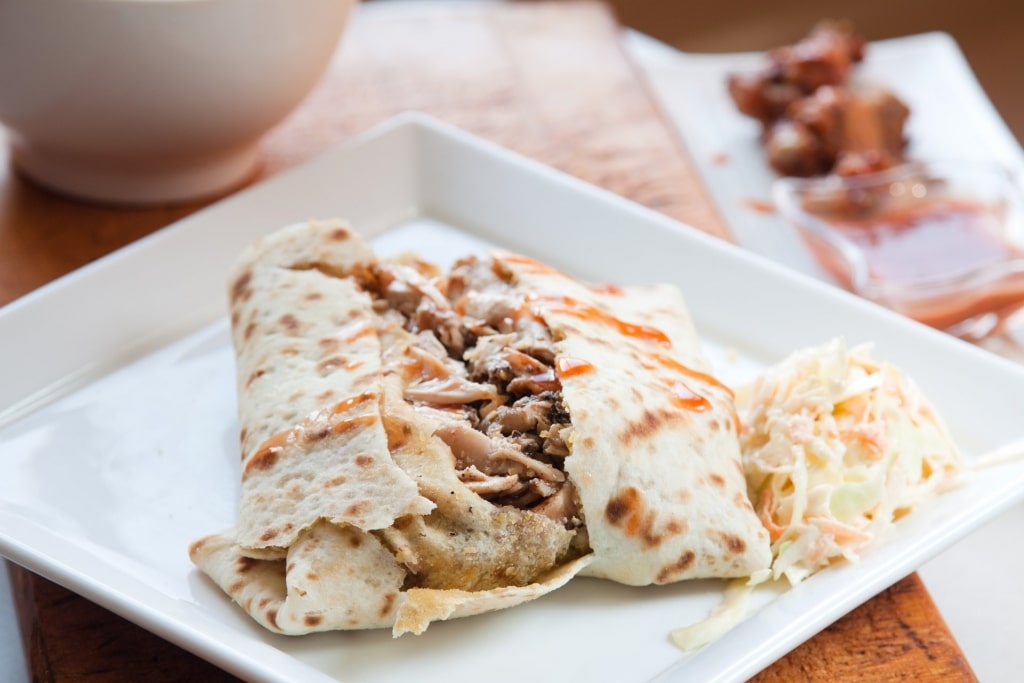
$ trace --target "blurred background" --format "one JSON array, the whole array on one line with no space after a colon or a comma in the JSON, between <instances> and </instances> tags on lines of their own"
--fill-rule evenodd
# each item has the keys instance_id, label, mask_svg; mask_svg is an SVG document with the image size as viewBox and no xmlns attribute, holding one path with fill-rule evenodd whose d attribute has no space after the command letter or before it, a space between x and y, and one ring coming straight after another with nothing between
<instances>
[{"instance_id":1,"label":"blurred background","mask_svg":"<svg viewBox=\"0 0 1024 683\"><path fill-rule=\"evenodd\" d=\"M621 23L685 51L698 52L724 52L761 50L795 41L804 35L817 20L827 18L851 20L860 34L871 40L932 31L945 31L956 39L990 98L1019 140L1024 142L1024 85L1020 76L1024 61L1024 3L1020 0L792 0L716 0L710 3L682 2L675 0L611 0Z\"/></svg>"}]
</instances>

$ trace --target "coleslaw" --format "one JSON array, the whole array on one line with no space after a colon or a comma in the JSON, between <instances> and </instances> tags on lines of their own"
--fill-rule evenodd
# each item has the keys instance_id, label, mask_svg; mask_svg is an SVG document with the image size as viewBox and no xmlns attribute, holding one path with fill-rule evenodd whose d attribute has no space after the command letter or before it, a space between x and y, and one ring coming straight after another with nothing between
<instances>
[{"instance_id":1,"label":"coleslaw","mask_svg":"<svg viewBox=\"0 0 1024 683\"><path fill-rule=\"evenodd\" d=\"M963 482L970 473L942 420L914 383L896 367L870 359L870 344L848 349L841 338L800 351L763 372L753 383L736 389L736 403L742 419L740 441L749 498L772 539L772 568L728 584L719 605L703 621L671 631L671 640L683 650L691 650L713 641L744 618L749 595L757 584L783 579L793 586L839 559L853 561L885 535L894 522L928 498ZM1019 444L1010 454L1020 456Z\"/></svg>"},{"instance_id":2,"label":"coleslaw","mask_svg":"<svg viewBox=\"0 0 1024 683\"><path fill-rule=\"evenodd\" d=\"M892 523L929 497L960 483L966 470L960 454L941 419L914 383L895 366L870 359L870 344L848 350L843 339L835 339L823 345L799 351L767 371L736 397L744 419L740 437L749 496L772 539L772 579L786 578L793 586L839 557L855 561L861 552L886 533Z\"/></svg>"}]
</instances>

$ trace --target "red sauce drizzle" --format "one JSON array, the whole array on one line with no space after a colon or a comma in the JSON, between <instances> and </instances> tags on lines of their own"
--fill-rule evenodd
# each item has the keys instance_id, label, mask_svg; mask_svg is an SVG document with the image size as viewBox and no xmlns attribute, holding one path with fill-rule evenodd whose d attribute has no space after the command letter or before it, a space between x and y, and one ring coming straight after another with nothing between
<instances>
[{"instance_id":1,"label":"red sauce drizzle","mask_svg":"<svg viewBox=\"0 0 1024 683\"><path fill-rule=\"evenodd\" d=\"M557 275L564 275L563 273L549 266L524 255L514 254L501 255L500 260L520 266L529 272Z\"/></svg>"},{"instance_id":2,"label":"red sauce drizzle","mask_svg":"<svg viewBox=\"0 0 1024 683\"><path fill-rule=\"evenodd\" d=\"M331 429L334 433L339 434L347 431L353 428L369 426L373 425L376 421L376 415L364 415L342 420L332 425Z\"/></svg>"},{"instance_id":3,"label":"red sauce drizzle","mask_svg":"<svg viewBox=\"0 0 1024 683\"><path fill-rule=\"evenodd\" d=\"M341 343L350 343L355 341L355 340L370 334L374 334L376 331L373 325L368 324L340 339Z\"/></svg>"},{"instance_id":4,"label":"red sauce drizzle","mask_svg":"<svg viewBox=\"0 0 1024 683\"><path fill-rule=\"evenodd\" d=\"M742 201L744 207L752 211L763 214L774 214L776 210L774 204L768 201L754 198L747 198Z\"/></svg>"},{"instance_id":5,"label":"red sauce drizzle","mask_svg":"<svg viewBox=\"0 0 1024 683\"><path fill-rule=\"evenodd\" d=\"M589 373L594 370L594 366L587 361L578 358L570 357L560 357L556 359L555 368L559 378L565 378Z\"/></svg>"},{"instance_id":6,"label":"red sauce drizzle","mask_svg":"<svg viewBox=\"0 0 1024 683\"><path fill-rule=\"evenodd\" d=\"M1006 238L1002 230L1003 217L999 206L967 198L942 198L895 206L887 206L868 216L852 218L841 215L825 216L830 225L861 249L871 277L899 293L885 303L902 313L934 327L944 329L967 318L989 311L994 311L1024 299L1024 286L1019 278L1008 277L989 282L981 287L951 288L953 278L979 272L1024 257L1024 250ZM848 267L826 245L807 240L820 263L835 274L840 281L850 286ZM905 297L899 287L916 285L928 281L942 283L931 289L936 293L924 295L908 288Z\"/></svg>"},{"instance_id":7,"label":"red sauce drizzle","mask_svg":"<svg viewBox=\"0 0 1024 683\"><path fill-rule=\"evenodd\" d=\"M371 392L366 392L344 399L333 406L331 412L335 414L346 412L356 406L367 402L368 401L376 399L376 395Z\"/></svg>"},{"instance_id":8,"label":"red sauce drizzle","mask_svg":"<svg viewBox=\"0 0 1024 683\"><path fill-rule=\"evenodd\" d=\"M558 295L531 295L527 297L528 301L541 302L546 304L545 309L555 313L562 313L585 320L597 322L613 327L624 336L649 340L666 347L671 347L671 341L667 335L657 328L625 322L591 305L566 296Z\"/></svg>"},{"instance_id":9,"label":"red sauce drizzle","mask_svg":"<svg viewBox=\"0 0 1024 683\"><path fill-rule=\"evenodd\" d=\"M730 397L734 397L732 390L712 376L708 374L695 370L666 355L655 353L651 357L655 362L662 366L680 373L690 378L696 379L709 384L725 391ZM653 365L643 364L647 369L654 369Z\"/></svg>"},{"instance_id":10,"label":"red sauce drizzle","mask_svg":"<svg viewBox=\"0 0 1024 683\"><path fill-rule=\"evenodd\" d=\"M605 294L609 295L620 296L624 293L621 287L613 283L598 283L590 285L589 289L599 294Z\"/></svg>"},{"instance_id":11,"label":"red sauce drizzle","mask_svg":"<svg viewBox=\"0 0 1024 683\"><path fill-rule=\"evenodd\" d=\"M670 382L668 387L671 394L673 403L680 407L701 412L711 409L711 403L704 397L692 391L688 386L681 382Z\"/></svg>"},{"instance_id":12,"label":"red sauce drizzle","mask_svg":"<svg viewBox=\"0 0 1024 683\"><path fill-rule=\"evenodd\" d=\"M863 250L869 269L874 277L895 282L904 282L954 275L1015 257L1014 248L1001 236L999 220L994 208L976 201L951 199L926 202L884 211L867 220L836 220L833 225Z\"/></svg>"},{"instance_id":13,"label":"red sauce drizzle","mask_svg":"<svg viewBox=\"0 0 1024 683\"><path fill-rule=\"evenodd\" d=\"M652 362L646 362L642 364L645 369L654 370L659 366L669 369L678 373L689 379L695 379L725 391L731 398L735 397L732 390L711 375L695 370L664 354L655 353L651 355ZM673 402L681 407L697 411L705 411L712 407L707 398L696 393L683 381L670 381L668 383L669 390L673 397ZM738 429L740 424L739 418L734 406L730 403L729 407L734 426Z\"/></svg>"}]
</instances>

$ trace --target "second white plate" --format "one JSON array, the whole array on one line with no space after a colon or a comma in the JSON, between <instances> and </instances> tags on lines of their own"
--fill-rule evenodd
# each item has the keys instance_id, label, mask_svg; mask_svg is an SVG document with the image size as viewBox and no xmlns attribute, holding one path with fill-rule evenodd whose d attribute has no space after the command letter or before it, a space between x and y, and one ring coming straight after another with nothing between
<instances>
[{"instance_id":1,"label":"second white plate","mask_svg":"<svg viewBox=\"0 0 1024 683\"><path fill-rule=\"evenodd\" d=\"M775 175L767 164L759 140L760 124L738 112L727 91L727 75L756 68L762 53L692 54L679 52L636 33L630 37L631 52L643 68L658 99L676 127L713 198L738 242L748 249L830 283L833 279L816 263L791 226L771 212L770 188ZM955 41L945 33L930 33L868 43L865 60L856 68L855 79L887 86L912 109L906 132L909 140L908 157L924 159L978 159L999 161L1016 172L1024 171L1024 152L981 88Z\"/></svg>"}]
</instances>

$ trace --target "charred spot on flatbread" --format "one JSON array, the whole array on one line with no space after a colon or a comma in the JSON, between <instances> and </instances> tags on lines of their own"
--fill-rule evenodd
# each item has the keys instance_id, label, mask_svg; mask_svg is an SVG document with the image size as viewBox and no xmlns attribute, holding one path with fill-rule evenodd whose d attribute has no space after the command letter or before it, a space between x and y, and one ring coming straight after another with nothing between
<instances>
[{"instance_id":1,"label":"charred spot on flatbread","mask_svg":"<svg viewBox=\"0 0 1024 683\"><path fill-rule=\"evenodd\" d=\"M735 535L722 533L720 537L726 548L728 553L732 555L738 555L743 553L746 549L746 542L741 538Z\"/></svg>"},{"instance_id":2,"label":"charred spot on flatbread","mask_svg":"<svg viewBox=\"0 0 1024 683\"><path fill-rule=\"evenodd\" d=\"M237 277L232 284L230 290L230 300L232 304L239 301L246 301L252 296L253 290L251 286L252 276L252 271L249 269L244 269Z\"/></svg>"},{"instance_id":3,"label":"charred spot on flatbread","mask_svg":"<svg viewBox=\"0 0 1024 683\"><path fill-rule=\"evenodd\" d=\"M674 581L676 576L687 571L694 565L696 558L696 553L692 550L685 550L675 562L660 569L656 575L655 584L664 584Z\"/></svg>"}]
</instances>

